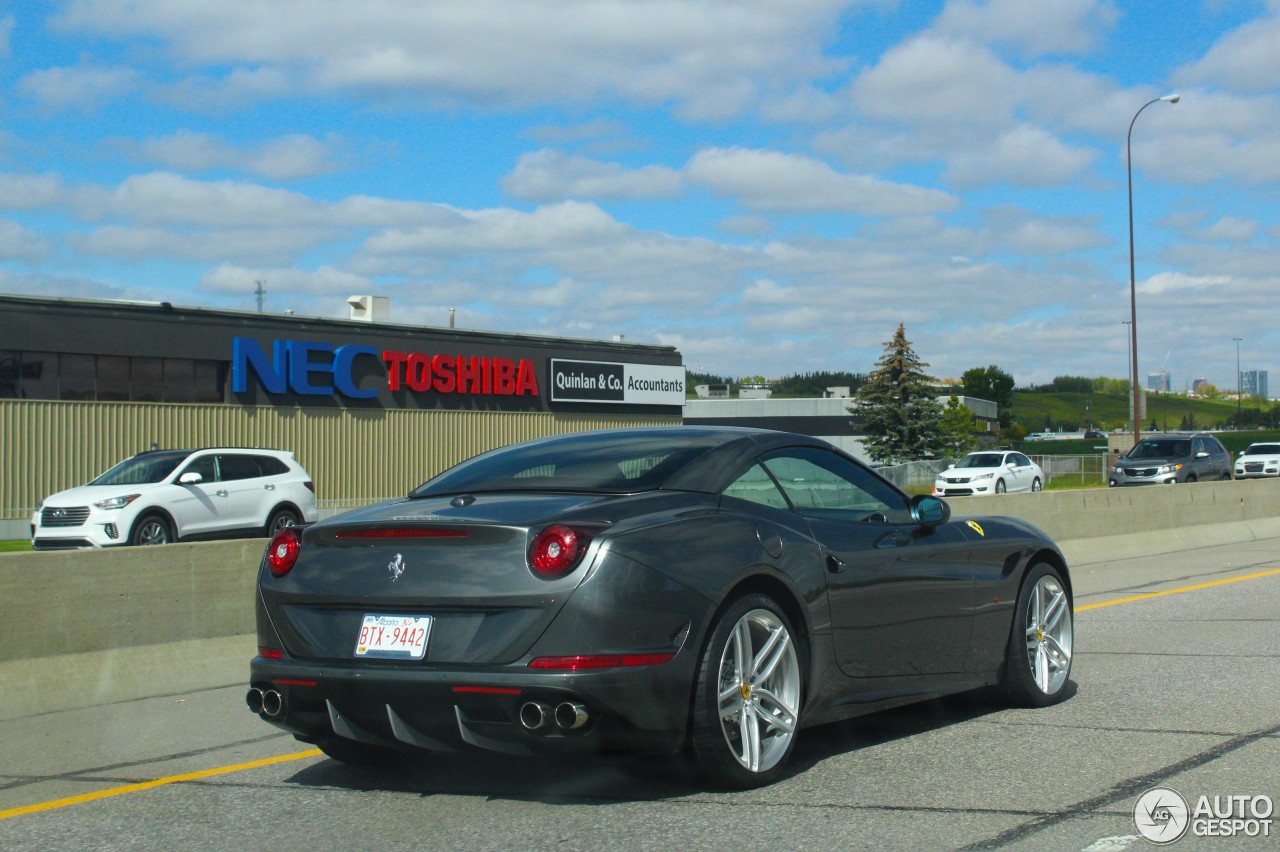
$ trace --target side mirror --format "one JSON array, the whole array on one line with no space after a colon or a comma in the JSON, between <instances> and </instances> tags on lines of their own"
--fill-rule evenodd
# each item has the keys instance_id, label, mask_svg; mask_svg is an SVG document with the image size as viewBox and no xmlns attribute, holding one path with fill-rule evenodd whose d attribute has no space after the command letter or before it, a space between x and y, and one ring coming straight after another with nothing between
<instances>
[{"instance_id":1,"label":"side mirror","mask_svg":"<svg viewBox=\"0 0 1280 852\"><path fill-rule=\"evenodd\" d=\"M182 474L178 479L178 483L183 485L190 484L196 484L204 481L202 476L199 472L189 471Z\"/></svg>"},{"instance_id":2,"label":"side mirror","mask_svg":"<svg viewBox=\"0 0 1280 852\"><path fill-rule=\"evenodd\" d=\"M1196 458L1208 458L1210 455L1210 453L1203 451L1196 453Z\"/></svg>"},{"instance_id":3,"label":"side mirror","mask_svg":"<svg viewBox=\"0 0 1280 852\"><path fill-rule=\"evenodd\" d=\"M910 500L910 508L913 520L918 524L925 527L935 527L945 523L950 519L951 512L950 507L944 500L932 495L917 495Z\"/></svg>"}]
</instances>

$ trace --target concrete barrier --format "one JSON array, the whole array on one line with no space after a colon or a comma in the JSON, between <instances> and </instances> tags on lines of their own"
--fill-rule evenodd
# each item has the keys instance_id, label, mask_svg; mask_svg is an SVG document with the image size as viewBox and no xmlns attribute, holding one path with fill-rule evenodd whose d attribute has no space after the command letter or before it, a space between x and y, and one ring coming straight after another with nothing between
<instances>
[{"instance_id":1,"label":"concrete barrier","mask_svg":"<svg viewBox=\"0 0 1280 852\"><path fill-rule=\"evenodd\" d=\"M243 683L254 648L254 586L265 539L112 550L0 554L0 720L40 712ZM1056 540L1073 566L1234 542L1280 538L1280 481L1250 481L1120 489L1096 489L953 499L955 516L1002 514L1025 518Z\"/></svg>"}]
</instances>

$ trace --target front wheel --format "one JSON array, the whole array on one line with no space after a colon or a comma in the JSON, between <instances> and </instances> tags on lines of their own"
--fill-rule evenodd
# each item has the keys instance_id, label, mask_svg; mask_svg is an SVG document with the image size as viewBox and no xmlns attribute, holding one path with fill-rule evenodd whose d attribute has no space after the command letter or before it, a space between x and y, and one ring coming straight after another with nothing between
<instances>
[{"instance_id":1,"label":"front wheel","mask_svg":"<svg viewBox=\"0 0 1280 852\"><path fill-rule=\"evenodd\" d=\"M1012 701L1019 706L1040 707L1056 703L1066 697L1065 687L1070 674L1073 652L1073 610L1070 595L1058 570L1045 562L1031 566L1020 590L1006 656L1005 670L1002 685Z\"/></svg>"},{"instance_id":2,"label":"front wheel","mask_svg":"<svg viewBox=\"0 0 1280 852\"><path fill-rule=\"evenodd\" d=\"M130 537L130 543L135 546L158 545L171 543L174 539L173 534L168 523L161 516L151 514L143 517L136 522Z\"/></svg>"},{"instance_id":3,"label":"front wheel","mask_svg":"<svg viewBox=\"0 0 1280 852\"><path fill-rule=\"evenodd\" d=\"M738 789L762 786L776 781L794 747L802 703L801 657L792 627L780 607L766 595L751 594L732 602L716 622L703 657L695 689L691 736L693 751L711 781Z\"/></svg>"}]
</instances>

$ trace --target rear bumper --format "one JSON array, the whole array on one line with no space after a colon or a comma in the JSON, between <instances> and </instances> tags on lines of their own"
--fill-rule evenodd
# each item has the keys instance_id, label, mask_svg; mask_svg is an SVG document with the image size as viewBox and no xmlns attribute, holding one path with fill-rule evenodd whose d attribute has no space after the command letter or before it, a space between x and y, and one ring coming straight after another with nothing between
<instances>
[{"instance_id":1,"label":"rear bumper","mask_svg":"<svg viewBox=\"0 0 1280 852\"><path fill-rule=\"evenodd\" d=\"M407 750L462 751L475 748L516 754L624 751L657 754L675 753L684 745L696 657L686 649L664 664L572 672L535 671L523 666L499 666L488 669L354 665L340 662L315 664L255 657L250 666L250 690L273 691L280 697L278 713L259 710L260 717L310 743L338 736L364 743ZM565 704L580 706L587 720L576 728L555 724L555 710ZM533 727L520 713L527 703L547 710L546 720Z\"/></svg>"}]
</instances>

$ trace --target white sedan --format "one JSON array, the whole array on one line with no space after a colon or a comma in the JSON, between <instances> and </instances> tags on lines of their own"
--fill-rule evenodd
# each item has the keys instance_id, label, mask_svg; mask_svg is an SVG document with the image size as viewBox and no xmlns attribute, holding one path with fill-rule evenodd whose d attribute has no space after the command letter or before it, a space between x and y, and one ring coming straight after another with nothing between
<instances>
[{"instance_id":1,"label":"white sedan","mask_svg":"<svg viewBox=\"0 0 1280 852\"><path fill-rule=\"evenodd\" d=\"M995 494L1019 491L1037 492L1042 490L1045 479L1043 470L1023 453L1011 451L982 451L969 454L937 476L933 493L940 496L957 496Z\"/></svg>"},{"instance_id":2,"label":"white sedan","mask_svg":"<svg viewBox=\"0 0 1280 852\"><path fill-rule=\"evenodd\" d=\"M1267 443L1255 443L1246 448L1235 461L1234 470L1236 479L1275 477L1280 476L1280 443L1269 442Z\"/></svg>"}]
</instances>

